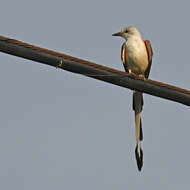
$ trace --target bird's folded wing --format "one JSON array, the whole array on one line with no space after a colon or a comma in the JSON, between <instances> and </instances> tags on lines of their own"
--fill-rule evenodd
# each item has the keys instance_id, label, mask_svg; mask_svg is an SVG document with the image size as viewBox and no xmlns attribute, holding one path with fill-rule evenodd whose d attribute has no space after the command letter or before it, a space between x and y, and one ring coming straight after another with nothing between
<instances>
[{"instance_id":1,"label":"bird's folded wing","mask_svg":"<svg viewBox=\"0 0 190 190\"><path fill-rule=\"evenodd\" d=\"M121 59L126 72L129 72L128 67L128 57L126 43L123 43L121 50Z\"/></svg>"},{"instance_id":2,"label":"bird's folded wing","mask_svg":"<svg viewBox=\"0 0 190 190\"><path fill-rule=\"evenodd\" d=\"M146 48L148 56L148 61L149 63L147 68L145 72L145 77L148 78L149 76L150 71L152 63L152 59L153 53L150 41L148 40L144 40L144 41Z\"/></svg>"}]
</instances>

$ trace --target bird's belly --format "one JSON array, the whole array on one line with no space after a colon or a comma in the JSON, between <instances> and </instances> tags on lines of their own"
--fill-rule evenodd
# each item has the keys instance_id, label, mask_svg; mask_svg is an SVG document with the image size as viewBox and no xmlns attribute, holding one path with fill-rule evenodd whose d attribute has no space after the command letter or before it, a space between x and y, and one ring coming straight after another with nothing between
<instances>
[{"instance_id":1,"label":"bird's belly","mask_svg":"<svg viewBox=\"0 0 190 190\"><path fill-rule=\"evenodd\" d=\"M138 75L140 74L144 74L148 66L148 59L146 55L141 56L137 55L135 56L134 54L133 56L129 56L128 69L132 71L134 73Z\"/></svg>"},{"instance_id":2,"label":"bird's belly","mask_svg":"<svg viewBox=\"0 0 190 190\"><path fill-rule=\"evenodd\" d=\"M131 41L129 40L126 42L128 55L128 70L132 70L130 71L138 75L143 74L144 74L148 66L148 56L144 42L140 39L140 40L135 39L131 39Z\"/></svg>"}]
</instances>

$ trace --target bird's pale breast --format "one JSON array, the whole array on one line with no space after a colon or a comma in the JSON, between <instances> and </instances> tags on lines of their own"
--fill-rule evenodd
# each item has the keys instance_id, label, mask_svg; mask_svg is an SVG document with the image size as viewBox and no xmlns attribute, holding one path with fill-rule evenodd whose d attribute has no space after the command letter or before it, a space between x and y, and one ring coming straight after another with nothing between
<instances>
[{"instance_id":1,"label":"bird's pale breast","mask_svg":"<svg viewBox=\"0 0 190 190\"><path fill-rule=\"evenodd\" d=\"M146 48L144 42L143 43L142 39L129 39L126 43L128 58L129 62L128 65L128 69L132 71L133 73L138 74L144 74L144 73L148 66L148 57Z\"/></svg>"}]
</instances>

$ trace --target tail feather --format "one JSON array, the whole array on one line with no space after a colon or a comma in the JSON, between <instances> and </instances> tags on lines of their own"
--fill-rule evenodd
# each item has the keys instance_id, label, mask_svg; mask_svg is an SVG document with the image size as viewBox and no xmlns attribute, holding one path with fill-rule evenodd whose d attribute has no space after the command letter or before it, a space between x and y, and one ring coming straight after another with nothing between
<instances>
[{"instance_id":1,"label":"tail feather","mask_svg":"<svg viewBox=\"0 0 190 190\"><path fill-rule=\"evenodd\" d=\"M142 119L140 117L140 141L144 140L143 139L143 135L142 124Z\"/></svg>"},{"instance_id":2,"label":"tail feather","mask_svg":"<svg viewBox=\"0 0 190 190\"><path fill-rule=\"evenodd\" d=\"M139 171L141 170L143 163L143 153L141 147L141 143L139 142L143 140L143 138L142 123L140 113L142 112L143 104L143 96L141 92L135 91L134 90L133 97L133 109L135 112L135 116L136 132L136 137L137 145L135 151L136 158L137 164Z\"/></svg>"},{"instance_id":3,"label":"tail feather","mask_svg":"<svg viewBox=\"0 0 190 190\"><path fill-rule=\"evenodd\" d=\"M135 91L133 94L133 110L136 112L134 113L138 112L142 112L144 102L143 100L143 96L141 92L139 92ZM144 140L143 139L143 134L142 125L142 121L140 117L140 141ZM136 99L140 99L140 101L138 100Z\"/></svg>"},{"instance_id":4,"label":"tail feather","mask_svg":"<svg viewBox=\"0 0 190 190\"><path fill-rule=\"evenodd\" d=\"M143 94L141 92L135 91L133 93L133 109L135 112L138 103L137 102L141 103L140 104L140 108L139 106L140 112L141 112L143 108L144 102L143 98Z\"/></svg>"},{"instance_id":5,"label":"tail feather","mask_svg":"<svg viewBox=\"0 0 190 190\"><path fill-rule=\"evenodd\" d=\"M135 154L138 168L139 171L141 171L143 164L143 153L142 149L137 146L139 145L137 145L135 150Z\"/></svg>"}]
</instances>

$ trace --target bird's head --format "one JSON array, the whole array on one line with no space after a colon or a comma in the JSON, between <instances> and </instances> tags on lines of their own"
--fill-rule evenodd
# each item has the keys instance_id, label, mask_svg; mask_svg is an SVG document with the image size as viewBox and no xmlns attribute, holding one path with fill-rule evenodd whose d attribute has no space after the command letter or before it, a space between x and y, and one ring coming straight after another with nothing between
<instances>
[{"instance_id":1,"label":"bird's head","mask_svg":"<svg viewBox=\"0 0 190 190\"><path fill-rule=\"evenodd\" d=\"M131 26L123 28L120 32L118 32L111 35L114 36L118 36L122 37L127 40L128 39L131 37L140 37L141 39L141 34L140 33L135 27Z\"/></svg>"}]
</instances>

